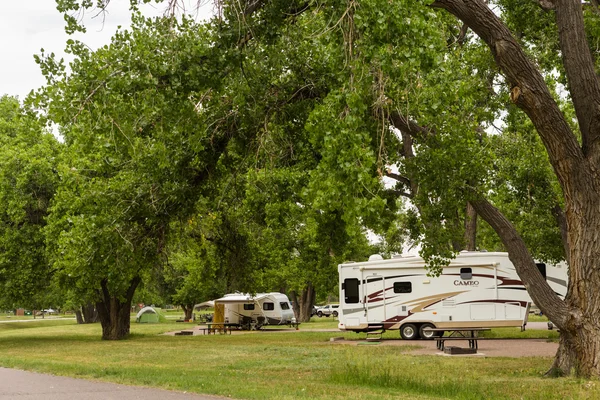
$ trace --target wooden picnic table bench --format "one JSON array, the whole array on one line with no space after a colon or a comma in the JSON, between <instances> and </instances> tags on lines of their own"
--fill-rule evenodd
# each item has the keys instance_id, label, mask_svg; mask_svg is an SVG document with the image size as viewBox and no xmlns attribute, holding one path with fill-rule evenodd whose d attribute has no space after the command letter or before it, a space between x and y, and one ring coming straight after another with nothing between
<instances>
[{"instance_id":1,"label":"wooden picnic table bench","mask_svg":"<svg viewBox=\"0 0 600 400\"><path fill-rule=\"evenodd\" d=\"M447 336L443 336L435 337L436 343L438 349L443 351L445 346L445 341L464 340L468 341L469 348L476 352L478 348L477 342L481 338L478 336L479 332L490 331L490 328L427 328L423 331L441 332L445 332L450 334Z\"/></svg>"},{"instance_id":2,"label":"wooden picnic table bench","mask_svg":"<svg viewBox=\"0 0 600 400\"><path fill-rule=\"evenodd\" d=\"M223 334L227 334L227 333L231 334L232 329L239 329L240 325L236 323L232 323L216 322L199 324L202 325L206 325L206 328L199 328L204 330L208 334L216 334L216 332Z\"/></svg>"}]
</instances>

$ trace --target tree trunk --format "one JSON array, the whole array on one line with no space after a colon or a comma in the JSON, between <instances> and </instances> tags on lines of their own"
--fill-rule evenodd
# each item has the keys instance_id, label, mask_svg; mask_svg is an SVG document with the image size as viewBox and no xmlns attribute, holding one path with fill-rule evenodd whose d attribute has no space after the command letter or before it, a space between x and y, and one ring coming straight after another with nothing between
<instances>
[{"instance_id":1,"label":"tree trunk","mask_svg":"<svg viewBox=\"0 0 600 400\"><path fill-rule=\"evenodd\" d=\"M591 183L587 192L580 191L567 202L567 213L570 256L568 292L564 302L560 301L541 277L523 242L514 229L498 210L485 201L472 203L480 216L490 224L499 235L508 251L511 259L534 302L562 332L559 347L553 364L548 374L556 376L573 374L583 377L600 376L600 298L597 294L600 283L600 272L597 267L597 261L600 257L600 215L597 211L597 204L600 204L600 193Z\"/></svg>"},{"instance_id":2,"label":"tree trunk","mask_svg":"<svg viewBox=\"0 0 600 400\"><path fill-rule=\"evenodd\" d=\"M304 322L306 321L301 321L299 317L300 315L300 305L298 299L297 293L295 290L291 290L289 294L290 299L294 313L299 322Z\"/></svg>"},{"instance_id":3,"label":"tree trunk","mask_svg":"<svg viewBox=\"0 0 600 400\"><path fill-rule=\"evenodd\" d=\"M298 322L306 322L310 321L312 311L316 298L316 293L313 284L309 281L306 286L303 290L300 303L300 312Z\"/></svg>"},{"instance_id":4,"label":"tree trunk","mask_svg":"<svg viewBox=\"0 0 600 400\"><path fill-rule=\"evenodd\" d=\"M477 219L477 213L473 207L470 202L467 202L466 208L465 227L465 238L466 250L471 251L475 251L476 249Z\"/></svg>"},{"instance_id":5,"label":"tree trunk","mask_svg":"<svg viewBox=\"0 0 600 400\"><path fill-rule=\"evenodd\" d=\"M102 300L96 303L96 307L102 327L102 340L120 340L126 338L130 331L130 319L131 301L137 287L141 280L138 276L131 281L123 302L118 296L110 294L106 279L102 280L101 284L102 292L101 291Z\"/></svg>"},{"instance_id":6,"label":"tree trunk","mask_svg":"<svg viewBox=\"0 0 600 400\"><path fill-rule=\"evenodd\" d=\"M83 318L83 323L94 323L98 322L98 313L94 304L93 303L89 303L81 307L81 311Z\"/></svg>"},{"instance_id":7,"label":"tree trunk","mask_svg":"<svg viewBox=\"0 0 600 400\"><path fill-rule=\"evenodd\" d=\"M181 306L184 312L184 319L185 321L189 321L193 319L193 313L194 305L192 304L182 304Z\"/></svg>"},{"instance_id":8,"label":"tree trunk","mask_svg":"<svg viewBox=\"0 0 600 400\"><path fill-rule=\"evenodd\" d=\"M311 312L316 300L316 293L313 286L311 282L308 282L306 286L303 290L299 299L295 290L290 293L292 302L294 307L294 312L298 322L309 322L311 317Z\"/></svg>"},{"instance_id":9,"label":"tree trunk","mask_svg":"<svg viewBox=\"0 0 600 400\"><path fill-rule=\"evenodd\" d=\"M598 293L600 286L600 271L597 264L600 259L600 214L597 209L600 202L600 184L595 184L594 180L586 179L585 172L589 168L582 168L581 182L585 182L575 194L567 197L566 210L569 247L569 284L567 296L565 300L571 312L563 327L559 325L561 332L561 339L553 367L553 371L559 371L563 374L574 373L581 377L600 376L600 317L600 297Z\"/></svg>"},{"instance_id":10,"label":"tree trunk","mask_svg":"<svg viewBox=\"0 0 600 400\"><path fill-rule=\"evenodd\" d=\"M84 320L82 314L83 313L79 310L76 310L75 313L76 318L77 322L77 324L84 324Z\"/></svg>"}]
</instances>

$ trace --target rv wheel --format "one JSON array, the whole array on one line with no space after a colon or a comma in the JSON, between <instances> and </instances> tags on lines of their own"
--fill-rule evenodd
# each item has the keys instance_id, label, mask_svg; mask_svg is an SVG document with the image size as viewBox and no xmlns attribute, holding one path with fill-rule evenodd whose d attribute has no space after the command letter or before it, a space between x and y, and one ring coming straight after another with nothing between
<instances>
[{"instance_id":1,"label":"rv wheel","mask_svg":"<svg viewBox=\"0 0 600 400\"><path fill-rule=\"evenodd\" d=\"M403 340L414 340L419 338L419 335L418 330L416 326L412 324L404 324L400 329L400 334Z\"/></svg>"},{"instance_id":2,"label":"rv wheel","mask_svg":"<svg viewBox=\"0 0 600 400\"><path fill-rule=\"evenodd\" d=\"M419 331L421 338L427 340L431 340L439 335L439 333L438 332L428 331L425 329L432 329L436 327L432 324L430 323L426 323L422 325L421 325L419 329Z\"/></svg>"}]
</instances>

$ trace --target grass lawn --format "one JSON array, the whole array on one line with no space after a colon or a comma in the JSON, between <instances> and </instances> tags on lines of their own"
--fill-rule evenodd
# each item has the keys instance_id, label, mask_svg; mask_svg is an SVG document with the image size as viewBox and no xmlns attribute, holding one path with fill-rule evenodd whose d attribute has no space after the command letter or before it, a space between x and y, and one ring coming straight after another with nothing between
<instances>
[{"instance_id":1,"label":"grass lawn","mask_svg":"<svg viewBox=\"0 0 600 400\"><path fill-rule=\"evenodd\" d=\"M100 341L100 325L77 325L71 320L0 324L0 366L128 384L150 386L183 391L221 395L241 399L497 399L600 399L600 382L569 378L551 379L541 377L551 363L551 358L492 358L420 356L405 354L419 342L407 342L405 346L394 347L372 346L348 346L331 344L328 339L333 336L360 337L353 333L305 331L312 328L319 329L335 328L338 322L330 318L316 318L314 322L302 324L299 331L201 336L163 336L163 332L184 329L194 324L170 322L158 324L132 324L132 334L129 340L114 342ZM526 334L513 330L494 330L489 334L515 335ZM555 337L556 331L535 331L541 337ZM397 339L398 331L385 333Z\"/></svg>"}]
</instances>

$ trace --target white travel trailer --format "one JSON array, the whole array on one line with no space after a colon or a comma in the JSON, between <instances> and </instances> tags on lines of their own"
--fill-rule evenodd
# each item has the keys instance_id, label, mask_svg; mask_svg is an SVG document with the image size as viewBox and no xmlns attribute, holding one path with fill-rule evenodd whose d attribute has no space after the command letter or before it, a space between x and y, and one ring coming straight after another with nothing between
<instances>
[{"instance_id":1,"label":"white travel trailer","mask_svg":"<svg viewBox=\"0 0 600 400\"><path fill-rule=\"evenodd\" d=\"M443 271L439 277L428 277L424 260L419 257L398 257L387 260L378 255L371 256L368 262L350 262L338 265L340 302L339 329L361 332L398 329L403 339L430 339L444 332L426 332L425 328L439 328L500 327L515 326L524 329L527 322L531 299L506 253L492 252L465 252L460 253ZM567 288L567 266L563 263L555 265L537 263L539 270L555 292L564 298Z\"/></svg>"},{"instance_id":2,"label":"white travel trailer","mask_svg":"<svg viewBox=\"0 0 600 400\"><path fill-rule=\"evenodd\" d=\"M215 322L222 322L238 324L244 329L259 329L265 325L296 325L296 319L292 308L288 298L285 294L275 292L271 293L259 293L253 296L249 294L237 293L228 294L221 298L214 300L215 304ZM217 321L217 310L221 304L224 308L222 321Z\"/></svg>"}]
</instances>

